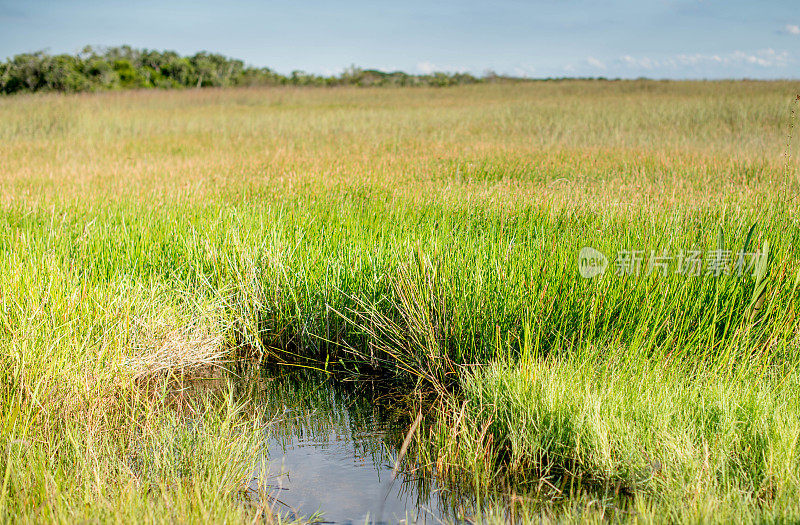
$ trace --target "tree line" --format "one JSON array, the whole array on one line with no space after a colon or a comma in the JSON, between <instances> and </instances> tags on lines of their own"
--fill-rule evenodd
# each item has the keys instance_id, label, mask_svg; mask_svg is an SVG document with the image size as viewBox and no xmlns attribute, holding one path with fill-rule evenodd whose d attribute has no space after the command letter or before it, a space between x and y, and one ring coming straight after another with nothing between
<instances>
[{"instance_id":1,"label":"tree line","mask_svg":"<svg viewBox=\"0 0 800 525\"><path fill-rule=\"evenodd\" d=\"M76 92L124 89L291 85L296 86L448 86L502 79L492 73L479 77L464 73L438 73L413 75L402 72L388 72L351 67L338 76L322 76L299 71L284 75L267 68L246 66L243 61L208 52L200 52L190 56L182 56L175 52L132 48L128 46L97 48L87 47L77 54L49 54L43 51L16 55L0 64L0 93L8 94L39 91Z\"/></svg>"}]
</instances>

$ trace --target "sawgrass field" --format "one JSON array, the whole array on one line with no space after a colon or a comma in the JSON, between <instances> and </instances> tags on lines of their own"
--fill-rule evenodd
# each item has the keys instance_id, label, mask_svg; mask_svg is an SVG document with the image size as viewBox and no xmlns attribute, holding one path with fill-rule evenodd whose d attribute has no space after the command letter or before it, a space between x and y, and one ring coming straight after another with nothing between
<instances>
[{"instance_id":1,"label":"sawgrass field","mask_svg":"<svg viewBox=\"0 0 800 525\"><path fill-rule=\"evenodd\" d=\"M0 521L198 522L273 519L267 496L255 501L244 492L268 417L237 382L204 391L196 385L244 361L281 362L355 376L377 376L409 395L409 425L422 412L404 461L483 496L473 521L659 522L792 521L800 520L800 276L798 210L797 82L575 81L489 83L445 88L274 88L150 91L0 96ZM586 279L579 271L579 251L591 246L609 259L605 273Z\"/></svg>"}]
</instances>

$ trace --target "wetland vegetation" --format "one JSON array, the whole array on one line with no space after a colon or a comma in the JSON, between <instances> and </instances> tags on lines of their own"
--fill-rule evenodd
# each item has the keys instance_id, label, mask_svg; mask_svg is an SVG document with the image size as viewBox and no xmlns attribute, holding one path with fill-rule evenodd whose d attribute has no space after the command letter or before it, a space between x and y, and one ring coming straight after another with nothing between
<instances>
[{"instance_id":1,"label":"wetland vegetation","mask_svg":"<svg viewBox=\"0 0 800 525\"><path fill-rule=\"evenodd\" d=\"M797 305L799 290L796 134L792 128L800 84L789 82L658 82L641 80L468 85L448 88L260 88L0 96L0 519L17 522L82 521L222 522L287 519L277 511L274 480L258 483L260 467L271 459L264 435L285 431L294 444L307 419L276 425L279 396L304 389L268 369L311 370L305 392L326 392L312 403L298 392L285 404L300 414L318 412L338 429L391 421L367 442L379 471L399 458L399 476L473 498L450 516L477 521L628 521L651 522L793 521L800 518L800 361ZM580 275L579 252L591 246L609 258L605 273L588 279ZM318 510L305 507L287 518L305 519ZM362 395L368 383L389 391ZM353 398L356 412L343 410L341 400ZM686 265L699 252L700 269Z\"/></svg>"}]
</instances>

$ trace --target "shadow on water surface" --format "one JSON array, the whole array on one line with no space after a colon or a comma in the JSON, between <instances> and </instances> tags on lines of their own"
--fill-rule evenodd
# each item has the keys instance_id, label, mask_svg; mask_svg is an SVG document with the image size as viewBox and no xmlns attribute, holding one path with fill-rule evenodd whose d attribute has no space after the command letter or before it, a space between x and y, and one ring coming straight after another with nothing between
<instances>
[{"instance_id":1,"label":"shadow on water surface","mask_svg":"<svg viewBox=\"0 0 800 525\"><path fill-rule=\"evenodd\" d=\"M268 460L254 471L253 485L261 480L274 502L273 511L289 518L319 514L319 522L342 523L386 522L435 523L460 519L465 501L456 498L436 482L435 478L407 464L395 476L394 467L410 424L410 406L407 400L377 380L340 381L328 374L314 370L283 367L261 369L262 386L258 395L272 421L265 431L265 444Z\"/></svg>"}]
</instances>

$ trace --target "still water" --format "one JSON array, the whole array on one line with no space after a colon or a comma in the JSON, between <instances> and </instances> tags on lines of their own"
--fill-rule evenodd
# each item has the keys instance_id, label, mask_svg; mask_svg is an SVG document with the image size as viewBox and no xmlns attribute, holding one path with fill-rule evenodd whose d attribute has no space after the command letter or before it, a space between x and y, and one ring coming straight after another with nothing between
<instances>
[{"instance_id":1,"label":"still water","mask_svg":"<svg viewBox=\"0 0 800 525\"><path fill-rule=\"evenodd\" d=\"M456 504L453 495L437 483L435 477L415 473L413 465L407 463L394 477L394 464L412 420L407 407L375 381L342 382L312 370L284 369L267 373L262 382L265 386L259 397L273 419L265 434L265 447L268 460L255 469L252 489L256 490L259 483L269 496L273 511L287 518L302 518L321 523L437 523L458 521L465 501Z\"/></svg>"}]
</instances>

